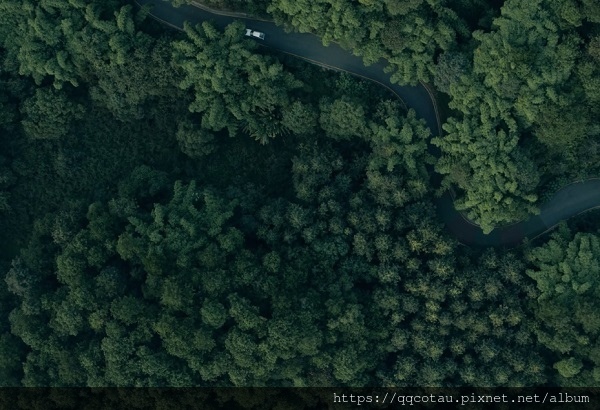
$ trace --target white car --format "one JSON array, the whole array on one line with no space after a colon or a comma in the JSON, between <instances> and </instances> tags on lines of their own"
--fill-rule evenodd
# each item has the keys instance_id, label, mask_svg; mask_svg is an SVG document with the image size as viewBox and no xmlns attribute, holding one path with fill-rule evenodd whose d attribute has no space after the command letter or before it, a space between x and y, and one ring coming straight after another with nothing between
<instances>
[{"instance_id":1,"label":"white car","mask_svg":"<svg viewBox=\"0 0 600 410\"><path fill-rule=\"evenodd\" d=\"M252 30L250 29L246 29L246 31L245 35L250 37L254 37L259 39L264 40L265 36L265 34L261 32Z\"/></svg>"}]
</instances>

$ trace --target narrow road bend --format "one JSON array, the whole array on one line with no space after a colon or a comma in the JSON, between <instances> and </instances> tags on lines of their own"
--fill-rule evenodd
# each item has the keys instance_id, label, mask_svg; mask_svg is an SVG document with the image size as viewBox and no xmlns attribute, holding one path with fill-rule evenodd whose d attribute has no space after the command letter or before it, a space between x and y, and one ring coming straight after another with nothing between
<instances>
[{"instance_id":1,"label":"narrow road bend","mask_svg":"<svg viewBox=\"0 0 600 410\"><path fill-rule=\"evenodd\" d=\"M247 21L247 27L263 32L267 35L261 44L298 57L328 68L347 72L376 82L391 89L407 106L415 110L418 117L423 118L427 125L434 135L441 135L435 107L431 97L424 86L401 86L390 82L390 74L385 73L386 62L382 60L368 67L364 65L362 58L355 56L335 44L324 47L319 37L306 33L289 33L272 22L243 17L234 17L212 13L194 6L183 6L176 8L166 1L158 0L136 0L139 5L152 4L151 17L181 30L185 21L196 24L205 21L210 21L218 27L223 28L237 19ZM561 221L589 210L600 207L600 179L591 179L568 185L559 191L547 202L540 207L540 214L514 224L497 228L487 235L477 226L466 220L454 207L451 195L447 193L437 200L438 212L446 227L461 243L471 246L517 246L526 238L533 238L549 230Z\"/></svg>"}]
</instances>

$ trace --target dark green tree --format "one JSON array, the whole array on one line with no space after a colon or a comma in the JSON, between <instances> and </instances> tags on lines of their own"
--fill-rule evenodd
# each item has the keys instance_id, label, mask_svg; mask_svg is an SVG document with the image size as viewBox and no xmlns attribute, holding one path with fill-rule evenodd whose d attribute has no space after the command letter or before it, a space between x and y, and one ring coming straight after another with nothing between
<instances>
[{"instance_id":1,"label":"dark green tree","mask_svg":"<svg viewBox=\"0 0 600 410\"><path fill-rule=\"evenodd\" d=\"M536 316L540 323L536 333L541 343L554 352L556 359L554 367L557 371L557 382L561 385L571 385L582 386L595 385L600 379L600 316L597 311L600 300L597 283L600 272L600 241L597 235L586 233L571 234L564 224L546 245L530 250L529 260L533 267L526 273L537 282L539 293L534 309Z\"/></svg>"},{"instance_id":2,"label":"dark green tree","mask_svg":"<svg viewBox=\"0 0 600 410\"><path fill-rule=\"evenodd\" d=\"M71 123L80 119L85 115L85 109L82 105L77 103L62 91L58 91L51 88L40 88L35 91L35 94L24 102L21 110L23 115L22 124L26 135L32 139L58 139L69 133Z\"/></svg>"},{"instance_id":3,"label":"dark green tree","mask_svg":"<svg viewBox=\"0 0 600 410\"><path fill-rule=\"evenodd\" d=\"M282 120L283 110L291 103L290 92L302 85L273 58L260 55L255 53L256 44L245 40L243 34L244 26L240 23L230 24L223 34L207 22L195 27L186 24L184 29L189 39L175 43L175 61L184 71L185 77L179 86L183 89L194 89L195 98L188 108L192 113L201 113L201 124L204 129L214 131L228 130L230 136L235 135L239 129L244 129L255 139L264 144L284 131Z\"/></svg>"}]
</instances>

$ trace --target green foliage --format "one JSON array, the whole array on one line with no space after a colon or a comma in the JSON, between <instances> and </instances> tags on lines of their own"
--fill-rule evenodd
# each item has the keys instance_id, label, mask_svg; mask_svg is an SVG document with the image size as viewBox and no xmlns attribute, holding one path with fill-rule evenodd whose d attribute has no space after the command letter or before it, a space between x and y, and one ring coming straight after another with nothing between
<instances>
[{"instance_id":1,"label":"green foliage","mask_svg":"<svg viewBox=\"0 0 600 410\"><path fill-rule=\"evenodd\" d=\"M246 12L252 15L259 16L267 16L266 12L266 8L269 4L269 0L204 0L202 4L216 10L231 10L237 12ZM168 1L177 7L186 4L194 4L194 0L162 0L164 1Z\"/></svg>"},{"instance_id":2,"label":"green foliage","mask_svg":"<svg viewBox=\"0 0 600 410\"><path fill-rule=\"evenodd\" d=\"M466 212L467 216L478 223L485 232L489 232L499 223L516 221L525 218L531 213L535 213L537 196L535 192L539 179L539 174L531 162L517 146L518 137L514 131L509 131L484 128L474 119L468 118L460 122L452 118L442 127L448 134L443 137L434 138L431 142L441 148L444 154L436 164L436 171L448 176L443 180L443 187L448 188L455 185L465 192L455 202L456 209Z\"/></svg>"},{"instance_id":3,"label":"green foliage","mask_svg":"<svg viewBox=\"0 0 600 410\"><path fill-rule=\"evenodd\" d=\"M554 367L559 373L561 377L567 378L571 378L575 376L580 373L581 369L583 366L582 362L577 360L573 357L566 360L562 360L556 363L555 363Z\"/></svg>"},{"instance_id":4,"label":"green foliage","mask_svg":"<svg viewBox=\"0 0 600 410\"><path fill-rule=\"evenodd\" d=\"M404 84L430 80L434 67L434 59L437 53L450 48L458 33L465 34L465 23L447 6L437 1L426 2L418 0L408 2L388 1L384 3L369 1L353 2L346 0L298 1L272 0L266 9L276 23L304 32L312 32L320 36L325 44L336 42L362 56L366 63L374 63L384 57L390 64L393 81Z\"/></svg>"},{"instance_id":5,"label":"green foliage","mask_svg":"<svg viewBox=\"0 0 600 410\"><path fill-rule=\"evenodd\" d=\"M10 196L7 190L14 182L15 178L11 165L12 160L11 155L15 146L15 142L20 138L20 130L18 124L19 117L18 102L15 97L15 94L19 94L26 86L26 82L12 73L7 69L9 65L5 58L5 54L0 48L0 216L4 213L11 210L10 201ZM0 248L0 253L5 250Z\"/></svg>"},{"instance_id":6,"label":"green foliage","mask_svg":"<svg viewBox=\"0 0 600 410\"><path fill-rule=\"evenodd\" d=\"M93 77L93 65L104 58L123 63L126 56L139 38L135 32L131 5L120 7L118 0L83 2L72 2L65 0L44 0L34 3L24 0L3 0L1 7L3 12L14 26L14 32L4 40L5 46L18 61L20 75L30 75L38 84L50 82L57 88L62 88L67 82L76 87L83 81L90 81ZM111 16L107 21L105 16Z\"/></svg>"},{"instance_id":7,"label":"green foliage","mask_svg":"<svg viewBox=\"0 0 600 410\"><path fill-rule=\"evenodd\" d=\"M22 108L22 113L24 117L22 123L25 133L29 138L36 139L59 139L68 133L72 122L82 118L85 114L85 108L80 104L78 104L71 99L63 92L54 90L50 88L42 88L36 90L34 95L25 101Z\"/></svg>"},{"instance_id":8,"label":"green foliage","mask_svg":"<svg viewBox=\"0 0 600 410\"><path fill-rule=\"evenodd\" d=\"M185 101L185 95L177 89L176 85L180 80L179 72L173 65L171 59L171 42L164 38L155 40L144 34L139 32L131 36L135 38L136 44L125 52L124 57L116 59L94 61L94 71L98 78L96 83L91 86L89 91L91 98L107 108L119 121L127 121L138 120L151 117L156 111L156 106L161 104L166 98L171 104L171 99L176 98ZM120 18L125 20L129 27L134 21L126 14L120 14Z\"/></svg>"},{"instance_id":9,"label":"green foliage","mask_svg":"<svg viewBox=\"0 0 600 410\"><path fill-rule=\"evenodd\" d=\"M31 352L23 364L25 385L154 385L314 386L337 385L446 385L480 383L491 386L544 383L545 362L532 346L531 326L524 310L531 291L522 280L523 267L513 255L499 256L494 253L457 260L455 244L443 235L430 201L425 164L431 162L426 144L429 133L412 111L403 119L399 103L386 101L375 107L361 107L364 119L361 135L350 140L333 127L318 140L307 141L294 147L290 173L291 195L266 194L244 180L221 189L196 181L172 183L167 175L143 166L119 184L118 196L91 204L84 220L67 241L55 241L47 256L25 252L6 279L20 306L11 313L11 329ZM52 224L39 224L30 248L32 252L51 235ZM41 262L48 265L44 288L32 282L31 270Z\"/></svg>"},{"instance_id":10,"label":"green foliage","mask_svg":"<svg viewBox=\"0 0 600 410\"><path fill-rule=\"evenodd\" d=\"M526 273L535 280L540 293L534 308L536 316L542 325L536 330L540 342L554 352L557 358L554 368L559 372L559 384L583 386L594 385L598 382L597 376L600 363L598 340L600 333L600 316L598 312L600 301L598 290L598 279L600 275L600 240L596 234L578 233L572 236L568 230L563 226L548 243L531 251L528 258L533 267Z\"/></svg>"},{"instance_id":11,"label":"green foliage","mask_svg":"<svg viewBox=\"0 0 600 410\"><path fill-rule=\"evenodd\" d=\"M553 121L565 107L572 106L577 94L574 71L579 54L579 36L572 32L559 29L559 22L544 10L544 0L514 4L509 2L503 10L502 16L494 21L496 31L490 34L473 33L475 38L481 43L474 54L474 73L482 75L483 84L496 96L513 103L516 115L521 127L526 128L539 123L541 118L549 118ZM564 126L557 130L550 126L540 134L542 141L554 146L577 143L585 134L568 133L568 127ZM547 133L552 131L564 138L556 142L548 140ZM544 27L537 22L547 22ZM579 25L572 21L571 26ZM568 94L562 90L569 90Z\"/></svg>"},{"instance_id":12,"label":"green foliage","mask_svg":"<svg viewBox=\"0 0 600 410\"><path fill-rule=\"evenodd\" d=\"M198 158L213 153L216 148L214 141L215 137L214 133L205 129L199 127L188 121L182 121L179 126L176 136L180 147L183 153L193 158Z\"/></svg>"},{"instance_id":13,"label":"green foliage","mask_svg":"<svg viewBox=\"0 0 600 410\"><path fill-rule=\"evenodd\" d=\"M191 112L201 114L201 124L204 129L214 131L228 130L230 136L235 136L239 128L244 128L254 138L263 144L282 133L285 129L281 123L282 112L290 103L290 92L302 85L275 60L252 52L256 45L244 39L243 33L244 27L242 23L235 23L228 26L224 33L219 32L207 22L192 28L188 23L184 28L189 40L175 42L175 62L185 71L185 77L180 86L183 90L193 88L195 95L194 102L188 107Z\"/></svg>"},{"instance_id":14,"label":"green foliage","mask_svg":"<svg viewBox=\"0 0 600 410\"><path fill-rule=\"evenodd\" d=\"M592 37L588 45L588 54L596 61L600 61L600 35L595 35L597 36Z\"/></svg>"},{"instance_id":15,"label":"green foliage","mask_svg":"<svg viewBox=\"0 0 600 410\"><path fill-rule=\"evenodd\" d=\"M437 90L447 93L449 93L451 85L459 82L461 76L469 74L469 62L464 54L455 52L445 52L447 53L441 54L437 62L434 78L434 83Z\"/></svg>"},{"instance_id":16,"label":"green foliage","mask_svg":"<svg viewBox=\"0 0 600 410\"><path fill-rule=\"evenodd\" d=\"M323 101L320 108L321 114L319 120L321 128L331 137L338 138L350 139L363 136L366 131L366 122L364 108L358 103L347 98L343 98L331 102Z\"/></svg>"},{"instance_id":17,"label":"green foliage","mask_svg":"<svg viewBox=\"0 0 600 410\"><path fill-rule=\"evenodd\" d=\"M314 107L308 104L303 103L299 101L295 101L284 110L282 116L282 125L294 134L303 135L312 134L316 131L317 119L318 115Z\"/></svg>"},{"instance_id":18,"label":"green foliage","mask_svg":"<svg viewBox=\"0 0 600 410\"><path fill-rule=\"evenodd\" d=\"M431 81L451 98L452 116L444 126L447 134L432 140L443 152L437 161L427 147L431 134L422 120L373 84L259 52L254 42L245 40L240 22L221 32L209 24L186 28L183 35L164 32L153 22L142 25L148 11L118 1L0 0L0 231L0 384L33 386L451 386L596 385L599 379L597 281L600 246L596 234L556 234L548 243L522 251L467 250L448 237L436 216L428 165L444 175L441 189L454 188L458 207L485 229L535 213L539 181L547 176L546 155L567 156L592 170L597 166L598 69L597 8L596 1L506 1L501 10L478 0L443 1L206 1L213 6L264 14L267 8L278 22L351 48L367 62L388 59L395 82ZM245 132L268 147L245 138L222 138Z\"/></svg>"},{"instance_id":19,"label":"green foliage","mask_svg":"<svg viewBox=\"0 0 600 410\"><path fill-rule=\"evenodd\" d=\"M594 151L589 150L600 131L594 120L599 113L595 93L597 69L582 52L583 40L579 29L588 17L571 0L559 1L536 0L530 2L506 1L500 15L494 18L491 32L475 31L472 70L467 69L464 54L443 53L439 60L435 79L437 87L453 96L449 107L456 110L444 126L449 135L433 140L443 153L435 169L444 175L443 187L457 187L457 207L488 231L498 224L514 222L535 212L539 182L548 180L550 176L564 173L566 169L576 172L589 172L595 157ZM594 39L587 46L593 55Z\"/></svg>"}]
</instances>

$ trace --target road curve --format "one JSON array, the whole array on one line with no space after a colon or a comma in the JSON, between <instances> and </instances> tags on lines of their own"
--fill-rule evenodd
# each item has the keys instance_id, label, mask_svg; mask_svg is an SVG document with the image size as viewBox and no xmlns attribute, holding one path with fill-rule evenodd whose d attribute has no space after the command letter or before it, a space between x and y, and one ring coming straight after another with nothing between
<instances>
[{"instance_id":1,"label":"road curve","mask_svg":"<svg viewBox=\"0 0 600 410\"><path fill-rule=\"evenodd\" d=\"M136 0L139 5L152 4L151 16L158 20L175 28L182 29L185 20L195 24L204 21L210 21L218 27L223 28L235 20L247 20L247 27L266 33L265 40L261 44L335 70L345 71L377 82L389 88L404 101L407 106L415 110L418 117L423 118L433 134L441 134L435 107L432 98L424 86L402 86L391 83L389 74L383 72L386 64L383 60L366 68L361 58L353 55L335 44L326 47L316 35L304 33L286 33L283 28L271 22L242 17L234 17L217 14L192 6L173 7L170 3L162 0ZM526 238L533 238L549 230L561 221L586 211L600 206L600 179L591 179L586 181L570 184L559 191L547 202L541 206L539 215L533 216L526 220L510 225L497 228L487 235L479 227L466 220L459 212L454 209L452 197L447 193L437 200L438 212L446 227L461 243L471 246L517 246Z\"/></svg>"}]
</instances>

